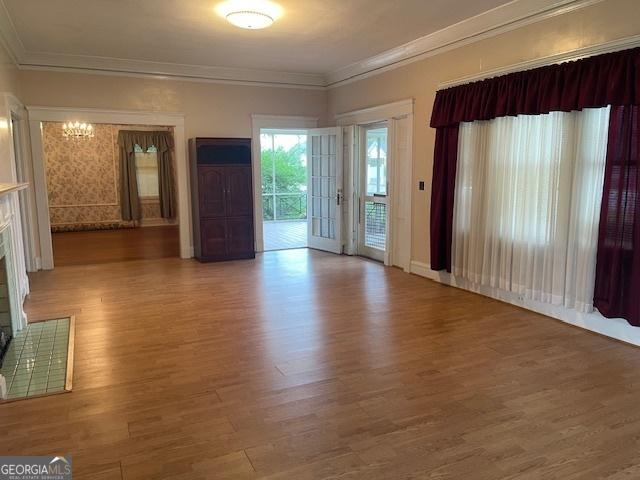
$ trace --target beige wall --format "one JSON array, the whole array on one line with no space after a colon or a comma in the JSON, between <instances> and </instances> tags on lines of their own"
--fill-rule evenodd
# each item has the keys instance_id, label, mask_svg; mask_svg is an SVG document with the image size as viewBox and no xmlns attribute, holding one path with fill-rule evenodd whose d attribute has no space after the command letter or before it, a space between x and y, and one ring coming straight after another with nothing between
<instances>
[{"instance_id":1,"label":"beige wall","mask_svg":"<svg viewBox=\"0 0 640 480\"><path fill-rule=\"evenodd\" d=\"M9 129L10 113L6 108L5 99L0 96L0 182L11 182L15 180L13 175L11 153L11 138ZM3 45L0 42L0 94L9 93L19 97L20 95L20 86L18 76L19 73L8 54Z\"/></svg>"},{"instance_id":2,"label":"beige wall","mask_svg":"<svg viewBox=\"0 0 640 480\"><path fill-rule=\"evenodd\" d=\"M20 95L20 89L18 77L19 73L12 61L3 45L0 42L0 92L5 93L11 93L19 97Z\"/></svg>"},{"instance_id":3,"label":"beige wall","mask_svg":"<svg viewBox=\"0 0 640 480\"><path fill-rule=\"evenodd\" d=\"M49 106L168 112L177 112L185 114L185 131L187 139L197 136L230 137L251 137L251 114L301 115L323 117L326 110L326 92L321 90L263 87L208 83L121 76L22 70L20 74L23 101L26 105Z\"/></svg>"},{"instance_id":4,"label":"beige wall","mask_svg":"<svg viewBox=\"0 0 640 480\"><path fill-rule=\"evenodd\" d=\"M639 0L607 0L601 3L537 23L432 57L408 65L376 76L329 90L327 119L333 119L335 114L409 98L415 98L414 143L413 147L414 161L413 217L412 260L429 263L429 205L435 131L428 126L437 85L442 82L493 69L626 37L640 34L640 22L638 18L640 4ZM417 189L418 180L425 180L427 187L424 192Z\"/></svg>"}]
</instances>

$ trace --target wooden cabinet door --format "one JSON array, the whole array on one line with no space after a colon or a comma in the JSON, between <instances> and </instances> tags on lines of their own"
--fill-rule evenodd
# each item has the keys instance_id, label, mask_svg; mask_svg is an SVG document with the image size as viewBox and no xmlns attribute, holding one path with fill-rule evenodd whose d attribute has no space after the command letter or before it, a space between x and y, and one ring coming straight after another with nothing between
<instances>
[{"instance_id":1,"label":"wooden cabinet door","mask_svg":"<svg viewBox=\"0 0 640 480\"><path fill-rule=\"evenodd\" d=\"M252 217L238 217L236 218L227 218L227 249L229 254L232 255L249 254L253 257L254 251L254 240L253 221Z\"/></svg>"},{"instance_id":2,"label":"wooden cabinet door","mask_svg":"<svg viewBox=\"0 0 640 480\"><path fill-rule=\"evenodd\" d=\"M225 168L218 166L207 166L199 165L198 170L199 210L201 218L221 217L225 216L225 202L226 198L225 193L226 186L225 173Z\"/></svg>"},{"instance_id":3,"label":"wooden cabinet door","mask_svg":"<svg viewBox=\"0 0 640 480\"><path fill-rule=\"evenodd\" d=\"M226 167L226 188L227 192L226 199L226 210L228 216L249 216L253 214L252 182L251 167Z\"/></svg>"},{"instance_id":4,"label":"wooden cabinet door","mask_svg":"<svg viewBox=\"0 0 640 480\"><path fill-rule=\"evenodd\" d=\"M216 257L223 258L227 253L227 237L226 222L225 218L215 218L211 219L204 219L200 221L201 243L202 257L214 258Z\"/></svg>"}]
</instances>

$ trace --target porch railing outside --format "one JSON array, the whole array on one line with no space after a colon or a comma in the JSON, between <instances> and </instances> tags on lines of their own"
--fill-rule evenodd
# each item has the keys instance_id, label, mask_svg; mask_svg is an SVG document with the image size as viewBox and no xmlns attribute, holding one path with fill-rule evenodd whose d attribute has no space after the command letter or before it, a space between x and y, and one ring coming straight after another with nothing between
<instances>
[{"instance_id":1,"label":"porch railing outside","mask_svg":"<svg viewBox=\"0 0 640 480\"><path fill-rule=\"evenodd\" d=\"M307 218L307 192L300 192L298 193L271 193L262 195L263 205L263 217L264 221L284 220L298 220Z\"/></svg>"}]
</instances>

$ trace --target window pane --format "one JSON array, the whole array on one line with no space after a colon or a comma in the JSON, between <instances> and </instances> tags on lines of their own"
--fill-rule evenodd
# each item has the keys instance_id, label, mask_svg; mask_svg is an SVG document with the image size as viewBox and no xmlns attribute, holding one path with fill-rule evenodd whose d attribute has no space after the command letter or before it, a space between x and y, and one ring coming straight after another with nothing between
<instances>
[{"instance_id":1,"label":"window pane","mask_svg":"<svg viewBox=\"0 0 640 480\"><path fill-rule=\"evenodd\" d=\"M386 195L387 173L387 127L372 129L366 131L366 143L367 167L366 176L367 194L372 195L377 194Z\"/></svg>"},{"instance_id":2,"label":"window pane","mask_svg":"<svg viewBox=\"0 0 640 480\"><path fill-rule=\"evenodd\" d=\"M136 152L135 155L138 191L141 198L155 198L159 197L158 173L157 162L157 153L150 150L146 153L142 152Z\"/></svg>"},{"instance_id":3,"label":"window pane","mask_svg":"<svg viewBox=\"0 0 640 480\"><path fill-rule=\"evenodd\" d=\"M513 292L526 298L589 312L592 306L602 189L605 168L609 107L571 112L553 112L541 115L522 115L460 124L455 196L452 253L452 272L475 283Z\"/></svg>"}]
</instances>

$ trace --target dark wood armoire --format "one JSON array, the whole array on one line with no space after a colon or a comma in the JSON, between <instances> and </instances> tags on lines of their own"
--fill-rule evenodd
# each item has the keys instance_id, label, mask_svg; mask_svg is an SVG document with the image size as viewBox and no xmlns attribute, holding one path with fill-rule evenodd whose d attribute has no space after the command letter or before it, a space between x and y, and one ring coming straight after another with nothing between
<instances>
[{"instance_id":1,"label":"dark wood armoire","mask_svg":"<svg viewBox=\"0 0 640 480\"><path fill-rule=\"evenodd\" d=\"M235 138L194 138L189 140L195 257L201 261L218 261L249 258L255 258L253 206L253 190L251 156L251 139Z\"/></svg>"}]
</instances>

